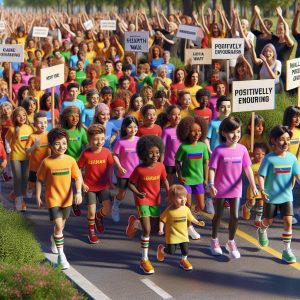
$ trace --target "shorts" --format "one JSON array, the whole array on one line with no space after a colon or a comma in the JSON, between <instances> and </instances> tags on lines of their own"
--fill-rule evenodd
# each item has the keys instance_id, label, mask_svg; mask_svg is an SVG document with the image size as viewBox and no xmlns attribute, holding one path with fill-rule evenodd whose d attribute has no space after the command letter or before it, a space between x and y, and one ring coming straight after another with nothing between
<instances>
[{"instance_id":1,"label":"shorts","mask_svg":"<svg viewBox=\"0 0 300 300\"><path fill-rule=\"evenodd\" d=\"M165 166L166 172L168 174L176 174L176 170L175 166Z\"/></svg>"},{"instance_id":2,"label":"shorts","mask_svg":"<svg viewBox=\"0 0 300 300\"><path fill-rule=\"evenodd\" d=\"M93 192L89 192L85 193L85 199L86 205L96 204L98 199L99 204L103 202L101 201L110 200L110 194L109 190L101 190L103 191Z\"/></svg>"},{"instance_id":3,"label":"shorts","mask_svg":"<svg viewBox=\"0 0 300 300\"><path fill-rule=\"evenodd\" d=\"M174 244L166 244L164 251L166 253L171 255L175 254L177 246L179 245L180 249L181 249L181 253L183 256L187 256L188 254L189 247L189 243L187 242L182 242L184 243Z\"/></svg>"},{"instance_id":4,"label":"shorts","mask_svg":"<svg viewBox=\"0 0 300 300\"><path fill-rule=\"evenodd\" d=\"M261 192L260 193L259 191L257 196L254 196L251 186L248 186L247 191L247 199L251 200L262 199Z\"/></svg>"},{"instance_id":5,"label":"shorts","mask_svg":"<svg viewBox=\"0 0 300 300\"><path fill-rule=\"evenodd\" d=\"M37 172L33 171L29 171L29 175L28 180L30 182L36 182L37 180L37 175L36 177Z\"/></svg>"},{"instance_id":6,"label":"shorts","mask_svg":"<svg viewBox=\"0 0 300 300\"><path fill-rule=\"evenodd\" d=\"M60 207L56 206L48 209L49 213L50 221L52 221L58 218L63 218L61 219L67 220L69 218L71 210L71 206L65 207Z\"/></svg>"},{"instance_id":7,"label":"shorts","mask_svg":"<svg viewBox=\"0 0 300 300\"><path fill-rule=\"evenodd\" d=\"M184 185L185 188L188 193L189 194L193 194L197 195L200 194L204 194L204 185L202 184L198 184L196 185Z\"/></svg>"},{"instance_id":8,"label":"shorts","mask_svg":"<svg viewBox=\"0 0 300 300\"><path fill-rule=\"evenodd\" d=\"M138 214L138 218L149 217L160 217L160 206L158 205L154 206L144 205L139 205L138 207L137 205Z\"/></svg>"},{"instance_id":9,"label":"shorts","mask_svg":"<svg viewBox=\"0 0 300 300\"><path fill-rule=\"evenodd\" d=\"M117 182L116 186L121 189L125 189L128 188L129 180L129 178L121 178L117 177Z\"/></svg>"},{"instance_id":10,"label":"shorts","mask_svg":"<svg viewBox=\"0 0 300 300\"><path fill-rule=\"evenodd\" d=\"M264 208L264 218L271 219L272 219L277 215L277 211L279 208L281 216L292 216L294 215L293 210L293 202L289 201L291 202L287 202L280 204L275 204L265 203Z\"/></svg>"}]
</instances>

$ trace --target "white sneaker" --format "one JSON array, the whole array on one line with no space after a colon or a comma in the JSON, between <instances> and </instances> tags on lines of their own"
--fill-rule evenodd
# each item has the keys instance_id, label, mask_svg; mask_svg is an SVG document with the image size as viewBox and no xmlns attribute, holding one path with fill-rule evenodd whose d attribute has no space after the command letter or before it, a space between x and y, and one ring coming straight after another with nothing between
<instances>
[{"instance_id":1,"label":"white sneaker","mask_svg":"<svg viewBox=\"0 0 300 300\"><path fill-rule=\"evenodd\" d=\"M60 266L61 268L61 270L68 269L70 266L69 262L68 262L66 257L64 253L63 253L59 255L57 261L57 266Z\"/></svg>"},{"instance_id":2,"label":"white sneaker","mask_svg":"<svg viewBox=\"0 0 300 300\"><path fill-rule=\"evenodd\" d=\"M120 221L120 217L119 208L120 201L117 202L116 199L114 199L112 207L112 209L111 213L112 219L114 222L118 222Z\"/></svg>"},{"instance_id":3,"label":"white sneaker","mask_svg":"<svg viewBox=\"0 0 300 300\"><path fill-rule=\"evenodd\" d=\"M293 215L292 220L292 224L294 225L298 223L297 217L296 219Z\"/></svg>"},{"instance_id":4,"label":"white sneaker","mask_svg":"<svg viewBox=\"0 0 300 300\"><path fill-rule=\"evenodd\" d=\"M15 207L17 211L21 211L23 210L22 205L23 199L20 195L19 197L16 197L15 202Z\"/></svg>"},{"instance_id":5,"label":"white sneaker","mask_svg":"<svg viewBox=\"0 0 300 300\"><path fill-rule=\"evenodd\" d=\"M191 239L194 240L199 240L200 238L200 234L196 232L196 231L193 226L194 225L190 225L188 228L188 233Z\"/></svg>"},{"instance_id":6,"label":"white sneaker","mask_svg":"<svg viewBox=\"0 0 300 300\"><path fill-rule=\"evenodd\" d=\"M212 255L217 256L222 255L222 250L220 246L220 244L218 238L214 239L211 239L210 247Z\"/></svg>"},{"instance_id":7,"label":"white sneaker","mask_svg":"<svg viewBox=\"0 0 300 300\"><path fill-rule=\"evenodd\" d=\"M207 197L205 201L205 205L206 211L208 214L214 214L215 212L212 198L211 197Z\"/></svg>"},{"instance_id":8,"label":"white sneaker","mask_svg":"<svg viewBox=\"0 0 300 300\"><path fill-rule=\"evenodd\" d=\"M52 234L50 238L51 244L51 250L53 254L58 254L58 250L54 240L54 238Z\"/></svg>"},{"instance_id":9,"label":"white sneaker","mask_svg":"<svg viewBox=\"0 0 300 300\"><path fill-rule=\"evenodd\" d=\"M229 252L230 258L235 259L241 258L240 257L240 253L237 248L236 244L234 240L230 241L229 240L226 244L226 250Z\"/></svg>"}]
</instances>

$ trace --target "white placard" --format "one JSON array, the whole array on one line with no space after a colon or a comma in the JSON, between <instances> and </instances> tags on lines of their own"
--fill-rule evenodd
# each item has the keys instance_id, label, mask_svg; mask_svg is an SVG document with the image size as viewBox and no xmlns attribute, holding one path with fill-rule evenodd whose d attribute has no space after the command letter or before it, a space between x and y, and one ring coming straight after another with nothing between
<instances>
[{"instance_id":1,"label":"white placard","mask_svg":"<svg viewBox=\"0 0 300 300\"><path fill-rule=\"evenodd\" d=\"M93 24L91 20L87 20L89 21L84 22L84 26L86 30L91 30L93 28Z\"/></svg>"},{"instance_id":2,"label":"white placard","mask_svg":"<svg viewBox=\"0 0 300 300\"><path fill-rule=\"evenodd\" d=\"M202 32L200 27L185 25L180 24L176 36L179 38L189 39L194 41L198 38L197 37L201 35L201 31Z\"/></svg>"},{"instance_id":3,"label":"white placard","mask_svg":"<svg viewBox=\"0 0 300 300\"><path fill-rule=\"evenodd\" d=\"M115 31L116 29L116 20L101 20L100 23L100 29L102 30L106 30Z\"/></svg>"},{"instance_id":4,"label":"white placard","mask_svg":"<svg viewBox=\"0 0 300 300\"><path fill-rule=\"evenodd\" d=\"M212 61L211 49L206 48L204 49L185 49L185 64L198 65L207 64L211 65Z\"/></svg>"},{"instance_id":5,"label":"white placard","mask_svg":"<svg viewBox=\"0 0 300 300\"><path fill-rule=\"evenodd\" d=\"M5 26L6 26L4 21L0 21L0 31L1 31L5 30Z\"/></svg>"},{"instance_id":6,"label":"white placard","mask_svg":"<svg viewBox=\"0 0 300 300\"><path fill-rule=\"evenodd\" d=\"M60 64L58 65L46 68L42 68L41 71L40 76L41 74L41 90L44 90L48 88L54 87L56 86L64 83L64 64Z\"/></svg>"},{"instance_id":7,"label":"white placard","mask_svg":"<svg viewBox=\"0 0 300 300\"><path fill-rule=\"evenodd\" d=\"M275 79L267 79L265 80L260 80L238 81L232 81L232 111L235 112L256 111L265 110L275 110Z\"/></svg>"},{"instance_id":8,"label":"white placard","mask_svg":"<svg viewBox=\"0 0 300 300\"><path fill-rule=\"evenodd\" d=\"M149 37L149 32L147 31L142 31L138 32L125 32L125 51L134 52L142 52L147 53L149 50L149 41L148 43Z\"/></svg>"},{"instance_id":9,"label":"white placard","mask_svg":"<svg viewBox=\"0 0 300 300\"><path fill-rule=\"evenodd\" d=\"M22 45L16 45L6 44L4 45L0 45L0 62L24 62L24 46Z\"/></svg>"},{"instance_id":10,"label":"white placard","mask_svg":"<svg viewBox=\"0 0 300 300\"><path fill-rule=\"evenodd\" d=\"M286 66L286 90L290 90L295 88L300 87L300 58L294 58L296 59L289 60L287 61Z\"/></svg>"},{"instance_id":11,"label":"white placard","mask_svg":"<svg viewBox=\"0 0 300 300\"><path fill-rule=\"evenodd\" d=\"M39 27L35 26L34 25L33 30L32 36L35 37L47 37L48 35L49 28L47 27Z\"/></svg>"},{"instance_id":12,"label":"white placard","mask_svg":"<svg viewBox=\"0 0 300 300\"><path fill-rule=\"evenodd\" d=\"M212 59L235 59L240 55L244 54L244 39L240 38L226 38L214 39L213 37L212 42Z\"/></svg>"}]
</instances>

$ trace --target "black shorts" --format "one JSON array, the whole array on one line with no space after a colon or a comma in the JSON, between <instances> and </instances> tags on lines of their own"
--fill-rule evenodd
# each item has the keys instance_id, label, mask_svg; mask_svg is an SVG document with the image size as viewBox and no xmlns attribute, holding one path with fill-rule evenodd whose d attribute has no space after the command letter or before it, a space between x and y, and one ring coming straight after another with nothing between
<instances>
[{"instance_id":1,"label":"black shorts","mask_svg":"<svg viewBox=\"0 0 300 300\"><path fill-rule=\"evenodd\" d=\"M33 171L29 171L29 175L28 180L30 182L36 182L37 180L37 175L36 177L37 172Z\"/></svg>"},{"instance_id":2,"label":"black shorts","mask_svg":"<svg viewBox=\"0 0 300 300\"><path fill-rule=\"evenodd\" d=\"M50 221L52 221L58 218L63 218L61 219L67 220L69 218L71 210L71 206L67 206L69 207L53 207L48 209L49 213Z\"/></svg>"},{"instance_id":3,"label":"black shorts","mask_svg":"<svg viewBox=\"0 0 300 300\"><path fill-rule=\"evenodd\" d=\"M189 243L187 242L182 242L184 243L174 244L166 244L164 251L168 254L173 255L176 251L177 246L179 245L181 252L183 256L187 256L188 254L189 247Z\"/></svg>"},{"instance_id":4,"label":"black shorts","mask_svg":"<svg viewBox=\"0 0 300 300\"><path fill-rule=\"evenodd\" d=\"M125 189L128 188L129 180L129 178L121 178L117 177L117 182L116 186L121 189Z\"/></svg>"},{"instance_id":5,"label":"black shorts","mask_svg":"<svg viewBox=\"0 0 300 300\"><path fill-rule=\"evenodd\" d=\"M265 203L264 208L264 218L271 219L273 219L277 214L278 208L282 217L285 216L292 216L294 215L293 210L293 202L284 202L286 203L279 204L275 204Z\"/></svg>"},{"instance_id":6,"label":"black shorts","mask_svg":"<svg viewBox=\"0 0 300 300\"><path fill-rule=\"evenodd\" d=\"M85 193L85 197L86 205L96 204L98 199L99 204L100 203L102 203L102 201L109 200L110 198L110 191L108 190L101 190L103 191L95 192L89 192Z\"/></svg>"},{"instance_id":7,"label":"black shorts","mask_svg":"<svg viewBox=\"0 0 300 300\"><path fill-rule=\"evenodd\" d=\"M166 172L168 174L176 174L176 170L175 166L165 166Z\"/></svg>"}]
</instances>

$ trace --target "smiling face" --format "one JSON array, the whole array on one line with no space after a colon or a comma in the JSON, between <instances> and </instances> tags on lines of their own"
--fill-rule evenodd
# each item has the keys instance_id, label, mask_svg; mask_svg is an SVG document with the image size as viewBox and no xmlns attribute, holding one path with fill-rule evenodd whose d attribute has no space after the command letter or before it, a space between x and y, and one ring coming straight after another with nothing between
<instances>
[{"instance_id":1,"label":"smiling face","mask_svg":"<svg viewBox=\"0 0 300 300\"><path fill-rule=\"evenodd\" d=\"M264 130L264 126L262 122L257 123L254 127L254 136L257 137L262 135Z\"/></svg>"},{"instance_id":2,"label":"smiling face","mask_svg":"<svg viewBox=\"0 0 300 300\"><path fill-rule=\"evenodd\" d=\"M35 112L37 107L36 102L31 100L29 103L28 113L31 114Z\"/></svg>"},{"instance_id":3,"label":"smiling face","mask_svg":"<svg viewBox=\"0 0 300 300\"><path fill-rule=\"evenodd\" d=\"M26 123L27 119L27 116L25 112L23 111L21 111L17 114L16 119L16 123L19 127L20 126Z\"/></svg>"},{"instance_id":4,"label":"smiling face","mask_svg":"<svg viewBox=\"0 0 300 300\"><path fill-rule=\"evenodd\" d=\"M278 138L274 139L271 140L271 141L274 146L274 151L279 155L285 153L283 152L287 152L290 145L290 139L291 141L290 135L286 132Z\"/></svg>"},{"instance_id":5,"label":"smiling face","mask_svg":"<svg viewBox=\"0 0 300 300\"><path fill-rule=\"evenodd\" d=\"M126 128L126 136L127 138L131 138L135 136L138 130L138 126L133 122L129 124Z\"/></svg>"},{"instance_id":6,"label":"smiling face","mask_svg":"<svg viewBox=\"0 0 300 300\"><path fill-rule=\"evenodd\" d=\"M185 77L185 74L183 70L179 70L175 73L177 74L175 75L178 82L183 82Z\"/></svg>"},{"instance_id":7,"label":"smiling face","mask_svg":"<svg viewBox=\"0 0 300 300\"><path fill-rule=\"evenodd\" d=\"M103 110L99 112L97 116L98 120L100 124L106 124L110 118L110 114L109 111L105 111Z\"/></svg>"},{"instance_id":8,"label":"smiling face","mask_svg":"<svg viewBox=\"0 0 300 300\"><path fill-rule=\"evenodd\" d=\"M170 126L172 127L176 127L179 123L181 119L180 109L176 107L177 108L172 109L172 110L169 116L168 117L169 123L170 121Z\"/></svg>"},{"instance_id":9,"label":"smiling face","mask_svg":"<svg viewBox=\"0 0 300 300\"><path fill-rule=\"evenodd\" d=\"M189 143L192 144L197 144L201 137L202 131L202 130L199 124L195 123L193 123L190 128L189 139Z\"/></svg>"},{"instance_id":10,"label":"smiling face","mask_svg":"<svg viewBox=\"0 0 300 300\"><path fill-rule=\"evenodd\" d=\"M266 47L263 52L263 54L265 57L267 61L271 61L274 60L275 56L274 55L273 49L270 47Z\"/></svg>"},{"instance_id":11,"label":"smiling face","mask_svg":"<svg viewBox=\"0 0 300 300\"><path fill-rule=\"evenodd\" d=\"M191 77L191 85L193 86L198 84L198 82L199 78L198 73L193 73Z\"/></svg>"},{"instance_id":12,"label":"smiling face","mask_svg":"<svg viewBox=\"0 0 300 300\"><path fill-rule=\"evenodd\" d=\"M67 119L68 127L71 129L77 128L76 127L79 121L80 116L78 115L80 114L74 113L73 113L67 117Z\"/></svg>"},{"instance_id":13,"label":"smiling face","mask_svg":"<svg viewBox=\"0 0 300 300\"><path fill-rule=\"evenodd\" d=\"M157 162L159 161L160 155L160 151L158 147L154 146L152 147L148 150L148 154L146 163L148 166L152 165Z\"/></svg>"},{"instance_id":14,"label":"smiling face","mask_svg":"<svg viewBox=\"0 0 300 300\"><path fill-rule=\"evenodd\" d=\"M52 155L56 157L62 155L66 152L67 148L67 140L64 136L63 138L55 140L52 146L51 144L50 147Z\"/></svg>"},{"instance_id":15,"label":"smiling face","mask_svg":"<svg viewBox=\"0 0 300 300\"><path fill-rule=\"evenodd\" d=\"M142 108L143 104L143 102L142 97L137 97L133 102L133 106L134 110L138 111Z\"/></svg>"},{"instance_id":16,"label":"smiling face","mask_svg":"<svg viewBox=\"0 0 300 300\"><path fill-rule=\"evenodd\" d=\"M240 127L236 129L229 132L222 132L222 136L225 137L226 141L226 146L229 147L235 146L237 144L241 137L241 129Z\"/></svg>"},{"instance_id":17,"label":"smiling face","mask_svg":"<svg viewBox=\"0 0 300 300\"><path fill-rule=\"evenodd\" d=\"M179 103L183 110L187 110L189 107L192 101L191 99L191 95L190 94L187 94L183 95L181 98L180 96Z\"/></svg>"},{"instance_id":18,"label":"smiling face","mask_svg":"<svg viewBox=\"0 0 300 300\"><path fill-rule=\"evenodd\" d=\"M46 129L48 125L47 117L39 117L35 123L35 126L38 132L40 133L45 132Z\"/></svg>"},{"instance_id":19,"label":"smiling face","mask_svg":"<svg viewBox=\"0 0 300 300\"><path fill-rule=\"evenodd\" d=\"M154 125L155 122L157 118L156 111L155 109L148 109L146 113L144 118L143 119L143 124L146 126L150 126Z\"/></svg>"},{"instance_id":20,"label":"smiling face","mask_svg":"<svg viewBox=\"0 0 300 300\"><path fill-rule=\"evenodd\" d=\"M291 118L291 122L290 127L293 128L298 127L300 124L300 115L295 115Z\"/></svg>"},{"instance_id":21,"label":"smiling face","mask_svg":"<svg viewBox=\"0 0 300 300\"><path fill-rule=\"evenodd\" d=\"M254 149L253 152L253 163L258 163L262 161L265 156L265 154L266 154L264 149L258 147Z\"/></svg>"},{"instance_id":22,"label":"smiling face","mask_svg":"<svg viewBox=\"0 0 300 300\"><path fill-rule=\"evenodd\" d=\"M105 142L105 137L104 133L98 133L89 138L89 142L92 151L100 151L102 148Z\"/></svg>"}]
</instances>

